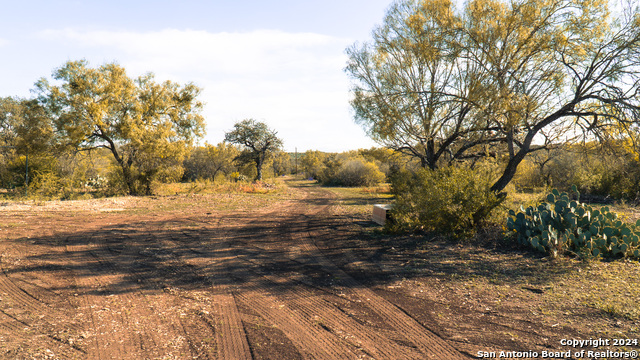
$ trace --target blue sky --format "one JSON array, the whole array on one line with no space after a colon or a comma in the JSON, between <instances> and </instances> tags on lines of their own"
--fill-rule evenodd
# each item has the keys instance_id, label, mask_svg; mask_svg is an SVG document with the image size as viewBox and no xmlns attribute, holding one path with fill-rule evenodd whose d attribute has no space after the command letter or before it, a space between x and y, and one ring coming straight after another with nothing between
<instances>
[{"instance_id":1,"label":"blue sky","mask_svg":"<svg viewBox=\"0 0 640 360\"><path fill-rule=\"evenodd\" d=\"M344 49L357 41L367 41L375 25L381 23L391 0L203 1L188 0L176 1L159 0L151 1L88 1L74 0L32 1L0 0L0 96L28 97L35 81L41 77L49 77L53 70L68 60L86 59L94 66L114 61L126 67L130 77L153 71L159 80L169 79L180 83L193 82L204 89L201 99L206 103L203 114L207 122L207 134L204 140L213 144L220 142L236 121L246 118L257 118L278 131L287 151L315 149L326 151L340 151L370 147L375 145L353 121L349 100L350 80L343 71L346 61Z\"/></svg>"}]
</instances>

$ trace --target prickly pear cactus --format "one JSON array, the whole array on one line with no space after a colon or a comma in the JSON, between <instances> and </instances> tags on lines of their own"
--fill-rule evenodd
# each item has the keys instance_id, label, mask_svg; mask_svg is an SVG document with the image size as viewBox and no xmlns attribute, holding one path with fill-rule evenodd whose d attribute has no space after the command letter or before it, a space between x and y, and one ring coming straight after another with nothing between
<instances>
[{"instance_id":1,"label":"prickly pear cactus","mask_svg":"<svg viewBox=\"0 0 640 360\"><path fill-rule=\"evenodd\" d=\"M568 252L576 254L582 257L607 256L627 257L640 259L640 219L634 224L626 224L619 220L616 214L610 211L608 207L594 209L590 206L579 202L579 193L574 185L572 189L574 194L573 198L566 193L561 193L555 189L549 194L543 202L536 207L521 208L518 213L510 209L507 224L508 230L516 235L517 240L520 244L527 245L555 257Z\"/></svg>"}]
</instances>

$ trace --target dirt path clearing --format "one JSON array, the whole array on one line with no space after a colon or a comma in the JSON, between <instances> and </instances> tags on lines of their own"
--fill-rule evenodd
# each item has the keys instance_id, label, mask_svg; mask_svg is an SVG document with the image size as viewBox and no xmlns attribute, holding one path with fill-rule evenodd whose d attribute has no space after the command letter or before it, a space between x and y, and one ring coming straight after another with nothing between
<instances>
[{"instance_id":1,"label":"dirt path clearing","mask_svg":"<svg viewBox=\"0 0 640 360\"><path fill-rule=\"evenodd\" d=\"M204 201L190 207L156 213L135 212L107 213L77 209L41 212L36 208L0 212L4 224L16 224L2 229L0 245L0 358L123 359L461 359L466 357L408 313L350 276L328 258L317 244L337 234L331 229L333 195L326 190L310 187L291 189L289 199L280 199L256 211L246 208L223 210L215 201ZM184 197L165 201L188 201Z\"/></svg>"}]
</instances>

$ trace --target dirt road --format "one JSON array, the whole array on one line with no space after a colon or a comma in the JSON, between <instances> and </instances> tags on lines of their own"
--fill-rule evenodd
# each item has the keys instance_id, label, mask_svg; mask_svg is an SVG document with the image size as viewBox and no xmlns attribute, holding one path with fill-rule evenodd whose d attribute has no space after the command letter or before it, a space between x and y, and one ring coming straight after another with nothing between
<instances>
[{"instance_id":1,"label":"dirt road","mask_svg":"<svg viewBox=\"0 0 640 360\"><path fill-rule=\"evenodd\" d=\"M294 188L289 199L275 201L255 211L219 209L214 200L182 211L140 212L68 211L36 211L29 209L1 212L5 226L0 235L1 270L0 277L0 358L126 359L468 359L429 328L390 300L351 276L332 261L321 245L339 236L334 222L339 221L332 213L333 194L317 187Z\"/></svg>"}]
</instances>

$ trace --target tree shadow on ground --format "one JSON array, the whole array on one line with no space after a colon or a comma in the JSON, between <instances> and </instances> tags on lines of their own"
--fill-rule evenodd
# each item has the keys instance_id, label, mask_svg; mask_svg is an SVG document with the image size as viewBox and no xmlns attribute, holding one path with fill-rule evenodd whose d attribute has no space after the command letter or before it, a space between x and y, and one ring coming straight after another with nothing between
<instances>
[{"instance_id":1,"label":"tree shadow on ground","mask_svg":"<svg viewBox=\"0 0 640 360\"><path fill-rule=\"evenodd\" d=\"M378 225L364 219L348 222L342 221L341 225L331 224L321 224L322 220L315 220L317 224L309 225L319 229L332 227L335 235L330 237L320 237L325 255L341 266L352 269L351 273L369 285L384 285L393 279L401 278L405 279L430 277L437 278L447 277L463 281L473 281L481 277L492 283L501 284L545 286L554 282L559 278L589 264L564 261L553 261L546 258L541 253L520 247L511 240L504 238L499 228L489 228L470 239L452 239L436 234L409 234L397 235L384 233ZM355 261L362 261L375 265L367 267L366 271L349 266Z\"/></svg>"},{"instance_id":2,"label":"tree shadow on ground","mask_svg":"<svg viewBox=\"0 0 640 360\"><path fill-rule=\"evenodd\" d=\"M57 288L54 282L49 290L104 295L144 291L156 291L170 288L215 291L246 286L258 286L272 292L286 293L303 284L324 288L341 284L336 275L322 265L322 258L329 259L366 286L388 284L398 278L455 276L461 279L483 277L491 281L517 284L526 279L540 285L552 282L559 275L572 270L570 266L546 267L544 271L537 255L514 250L507 255L495 256L485 247L461 245L429 236L392 236L375 233L373 224L361 219L352 219L331 214L327 208L336 201L327 195L299 200L289 211L268 213L260 216L250 213L229 213L216 222L206 215L186 215L166 221L126 221L89 230L70 231L28 239L38 250L16 265L4 268L6 275L28 281L44 271L55 278L72 277L85 279L75 284L73 289ZM321 251L317 252L306 244L316 244ZM371 197L353 200L370 203ZM308 207L318 211L307 212ZM27 241L19 238L16 243Z\"/></svg>"}]
</instances>

